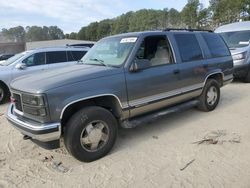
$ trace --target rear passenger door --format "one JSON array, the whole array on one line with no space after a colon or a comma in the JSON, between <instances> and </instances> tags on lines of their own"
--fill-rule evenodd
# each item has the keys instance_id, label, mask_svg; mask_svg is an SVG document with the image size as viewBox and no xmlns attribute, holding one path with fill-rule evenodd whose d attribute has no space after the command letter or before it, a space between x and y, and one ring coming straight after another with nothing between
<instances>
[{"instance_id":1,"label":"rear passenger door","mask_svg":"<svg viewBox=\"0 0 250 188\"><path fill-rule=\"evenodd\" d=\"M195 33L187 32L185 33L177 33L173 34L176 44L178 54L177 57L179 65L179 71L181 82L180 86L181 84L182 93L185 94L191 93L202 89L203 84L204 80L204 75L206 75L207 71L206 66L207 66L204 62L204 52L201 47L201 45Z\"/></svg>"}]
</instances>

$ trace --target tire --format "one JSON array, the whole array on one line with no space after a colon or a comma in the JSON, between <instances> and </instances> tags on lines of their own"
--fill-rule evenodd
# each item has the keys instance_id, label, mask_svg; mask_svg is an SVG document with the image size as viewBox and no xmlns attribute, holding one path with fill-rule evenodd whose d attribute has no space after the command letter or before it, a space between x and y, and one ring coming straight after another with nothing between
<instances>
[{"instance_id":1,"label":"tire","mask_svg":"<svg viewBox=\"0 0 250 188\"><path fill-rule=\"evenodd\" d=\"M94 106L84 108L73 115L70 119L66 125L64 132L64 142L66 147L69 152L77 159L84 162L91 162L103 157L109 153L113 146L116 140L117 134L117 121L111 112L103 108Z\"/></svg>"},{"instance_id":2,"label":"tire","mask_svg":"<svg viewBox=\"0 0 250 188\"><path fill-rule=\"evenodd\" d=\"M220 86L218 82L216 80L212 79L208 79L206 83L202 93L199 98L199 103L197 107L199 110L207 112L212 111L215 109L219 102L220 98ZM210 91L210 96L209 94Z\"/></svg>"},{"instance_id":3,"label":"tire","mask_svg":"<svg viewBox=\"0 0 250 188\"><path fill-rule=\"evenodd\" d=\"M3 103L7 102L8 99L10 95L9 90L6 86L0 83L0 104L5 104Z\"/></svg>"}]
</instances>

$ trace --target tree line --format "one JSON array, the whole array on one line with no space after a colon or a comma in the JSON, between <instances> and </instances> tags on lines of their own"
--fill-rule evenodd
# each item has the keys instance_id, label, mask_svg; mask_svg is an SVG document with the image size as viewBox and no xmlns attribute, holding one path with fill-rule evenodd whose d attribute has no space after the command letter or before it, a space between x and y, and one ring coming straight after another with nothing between
<instances>
[{"instance_id":1,"label":"tree line","mask_svg":"<svg viewBox=\"0 0 250 188\"><path fill-rule=\"evenodd\" d=\"M165 8L161 10L147 9L143 9L135 12L131 11L112 19L106 19L99 22L95 22L91 23L87 26L82 27L79 32L73 32L69 34L64 34L62 30L56 26L52 26L48 27L44 26L43 27L33 26L24 28L21 26L2 30L2 35L13 41L37 41L44 40L61 39L65 38L69 39L90 40L95 41L110 35L128 32L151 30L157 30L167 28L185 28L208 29L214 29L220 25L234 22L242 20L250 20L250 0L210 0L208 7L204 8L204 5L198 0L188 0L187 3L181 11L171 8L172 9Z\"/></svg>"},{"instance_id":2,"label":"tree line","mask_svg":"<svg viewBox=\"0 0 250 188\"><path fill-rule=\"evenodd\" d=\"M4 37L11 41L18 42L24 42L39 41L48 40L63 39L65 36L62 30L56 26L51 26L49 27L45 26L41 27L37 26L29 26L25 28L21 26L17 26L9 29L2 29L2 32L1 32Z\"/></svg>"}]
</instances>

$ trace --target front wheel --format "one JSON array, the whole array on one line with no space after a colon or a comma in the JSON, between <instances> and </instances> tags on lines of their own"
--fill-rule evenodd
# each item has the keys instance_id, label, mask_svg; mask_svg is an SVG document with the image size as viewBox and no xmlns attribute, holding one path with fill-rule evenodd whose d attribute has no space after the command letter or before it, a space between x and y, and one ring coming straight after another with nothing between
<instances>
[{"instance_id":1,"label":"front wheel","mask_svg":"<svg viewBox=\"0 0 250 188\"><path fill-rule=\"evenodd\" d=\"M212 79L208 79L203 89L203 91L200 97L199 98L199 102L198 109L206 112L214 110L218 104L220 99L220 86L218 82L216 80Z\"/></svg>"},{"instance_id":2,"label":"front wheel","mask_svg":"<svg viewBox=\"0 0 250 188\"><path fill-rule=\"evenodd\" d=\"M2 104L6 102L10 95L9 92L8 88L4 85L0 83L0 104Z\"/></svg>"},{"instance_id":3,"label":"front wheel","mask_svg":"<svg viewBox=\"0 0 250 188\"><path fill-rule=\"evenodd\" d=\"M117 135L117 121L110 111L100 107L93 106L91 107L87 107L79 111L71 117L67 124L65 128L64 137L64 142L67 149L76 159L86 162L90 162L98 159L106 155L112 148L115 142Z\"/></svg>"}]
</instances>

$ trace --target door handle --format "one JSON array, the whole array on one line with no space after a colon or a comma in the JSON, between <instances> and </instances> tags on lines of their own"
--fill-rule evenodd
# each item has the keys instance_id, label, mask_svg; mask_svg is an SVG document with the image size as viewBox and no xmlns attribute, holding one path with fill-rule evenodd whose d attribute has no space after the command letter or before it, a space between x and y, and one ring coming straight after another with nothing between
<instances>
[{"instance_id":1,"label":"door handle","mask_svg":"<svg viewBox=\"0 0 250 188\"><path fill-rule=\"evenodd\" d=\"M180 72L180 70L178 69L176 69L172 72L175 74L179 74Z\"/></svg>"}]
</instances>

